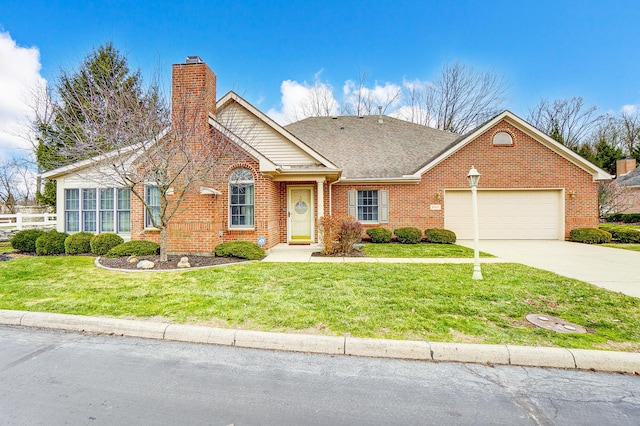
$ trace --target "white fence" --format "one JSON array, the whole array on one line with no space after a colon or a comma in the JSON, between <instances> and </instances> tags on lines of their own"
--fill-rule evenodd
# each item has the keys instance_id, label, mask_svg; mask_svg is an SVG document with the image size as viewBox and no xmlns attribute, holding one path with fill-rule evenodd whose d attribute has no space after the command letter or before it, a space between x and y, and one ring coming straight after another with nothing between
<instances>
[{"instance_id":1,"label":"white fence","mask_svg":"<svg viewBox=\"0 0 640 426\"><path fill-rule=\"evenodd\" d=\"M27 228L50 228L56 226L56 214L54 213L35 214L21 213L15 214L0 214L0 230L21 230Z\"/></svg>"}]
</instances>

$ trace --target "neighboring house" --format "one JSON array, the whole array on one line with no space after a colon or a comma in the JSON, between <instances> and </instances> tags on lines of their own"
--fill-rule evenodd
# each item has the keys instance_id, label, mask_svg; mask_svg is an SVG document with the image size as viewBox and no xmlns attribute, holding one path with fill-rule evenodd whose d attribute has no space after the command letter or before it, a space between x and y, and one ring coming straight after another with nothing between
<instances>
[{"instance_id":1,"label":"neighboring house","mask_svg":"<svg viewBox=\"0 0 640 426\"><path fill-rule=\"evenodd\" d=\"M381 226L391 229L408 226L452 229L460 239L472 238L470 191L466 176L472 165L482 174L479 185L480 239L564 239L575 227L596 227L598 223L597 181L612 177L507 110L465 135L458 135L384 116L308 118L283 127L232 91L215 102L215 76L204 62L173 65L173 91L205 91L199 105L209 111L199 119L216 133L232 140L238 151L233 160L220 164L217 177L202 183L201 191L190 195L184 212L172 219L169 228L169 252L210 252L222 241L266 239L266 249L280 243L317 243L319 218L325 215L352 215L368 227ZM125 190L107 182L95 185L84 176L91 171L87 163L78 163L43 174L58 183L58 230L65 231L117 232L130 239L158 239L158 232L147 227L142 205ZM173 108L193 108L173 96Z\"/></svg>"},{"instance_id":2,"label":"neighboring house","mask_svg":"<svg viewBox=\"0 0 640 426\"><path fill-rule=\"evenodd\" d=\"M625 213L640 213L640 168L636 168L636 160L632 158L627 158L618 160L616 170L617 168L617 177L615 181L622 187L626 188L624 195L624 201L625 207L622 212Z\"/></svg>"}]
</instances>

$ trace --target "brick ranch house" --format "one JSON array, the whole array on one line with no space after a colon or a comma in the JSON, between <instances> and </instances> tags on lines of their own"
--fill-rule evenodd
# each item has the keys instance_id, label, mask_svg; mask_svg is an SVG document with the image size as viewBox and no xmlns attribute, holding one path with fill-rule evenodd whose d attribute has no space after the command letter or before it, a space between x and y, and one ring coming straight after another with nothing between
<instances>
[{"instance_id":1,"label":"brick ranch house","mask_svg":"<svg viewBox=\"0 0 640 426\"><path fill-rule=\"evenodd\" d=\"M187 108L195 106L183 103L175 94L182 91L202 92L197 106L207 111L197 119L214 134L230 129L223 137L230 138L239 154L233 162L220 165L217 177L202 184L200 192L191 193L184 201L187 208L169 222L169 252L211 252L220 242L236 240L263 241L267 249L279 243L317 243L319 218L325 215L352 215L367 228L378 226L394 229L407 226L452 229L460 239L472 238L469 185L466 177L472 165L482 174L479 185L480 239L564 239L575 227L596 227L598 223L597 181L612 178L608 174L541 132L509 111L504 111L463 136L384 116L350 116L309 118L283 127L232 91L216 101L216 76L199 57L189 57L186 63L173 65L172 109ZM57 180L58 231L118 232L125 238L159 240L158 231L144 226L148 221L142 205L129 191L104 182L97 185L84 177L92 163L81 162L44 173L43 177Z\"/></svg>"}]
</instances>

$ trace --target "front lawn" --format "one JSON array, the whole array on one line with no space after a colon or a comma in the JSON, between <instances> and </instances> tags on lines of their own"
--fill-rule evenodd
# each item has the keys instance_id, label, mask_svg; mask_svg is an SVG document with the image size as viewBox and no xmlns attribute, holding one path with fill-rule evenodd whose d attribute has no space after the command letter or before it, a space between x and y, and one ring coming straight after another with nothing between
<instances>
[{"instance_id":1,"label":"front lawn","mask_svg":"<svg viewBox=\"0 0 640 426\"><path fill-rule=\"evenodd\" d=\"M453 244L430 244L426 243L412 244L388 243L366 243L363 248L363 253L369 257L392 258L474 258L474 253L473 249ZM494 256L480 251L480 257L494 257Z\"/></svg>"},{"instance_id":2,"label":"front lawn","mask_svg":"<svg viewBox=\"0 0 640 426\"><path fill-rule=\"evenodd\" d=\"M640 252L640 244L631 244L613 243L609 243L607 244L602 244L603 247L607 247L621 249Z\"/></svg>"},{"instance_id":3,"label":"front lawn","mask_svg":"<svg viewBox=\"0 0 640 426\"><path fill-rule=\"evenodd\" d=\"M10 243L11 242L0 242L0 253L7 253L12 252L14 251Z\"/></svg>"},{"instance_id":4,"label":"front lawn","mask_svg":"<svg viewBox=\"0 0 640 426\"><path fill-rule=\"evenodd\" d=\"M0 263L0 309L6 309L161 320L235 328L340 335L347 333L360 337L594 348L640 351L640 299L614 293L565 277L517 264L483 264L484 281L472 281L472 264L382 264L360 263L337 264L293 263L256 263L201 270L159 273L126 273L96 269L92 257L53 257L24 257ZM530 326L523 318L530 313L539 313L561 317L592 329L593 333L582 335L560 334Z\"/></svg>"}]
</instances>

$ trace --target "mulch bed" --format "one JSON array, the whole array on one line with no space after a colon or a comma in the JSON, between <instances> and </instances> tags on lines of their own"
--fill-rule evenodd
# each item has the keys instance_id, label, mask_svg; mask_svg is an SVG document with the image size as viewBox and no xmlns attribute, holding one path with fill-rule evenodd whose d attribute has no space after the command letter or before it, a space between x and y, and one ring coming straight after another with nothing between
<instances>
[{"instance_id":1,"label":"mulch bed","mask_svg":"<svg viewBox=\"0 0 640 426\"><path fill-rule=\"evenodd\" d=\"M136 258L140 261L147 260L154 262L155 266L150 270L188 270L197 267L203 267L221 265L225 264L246 262L248 260L231 257L200 256L194 255L186 255L192 268L178 268L177 264L184 255L168 255L168 262L159 262L160 255L154 255L152 256L140 256ZM110 258L100 257L99 261L100 265L109 268L132 270L143 270L136 267L137 262L133 263L128 262L128 257Z\"/></svg>"}]
</instances>

